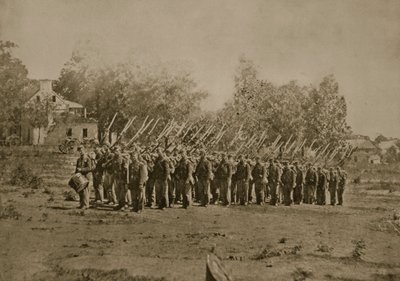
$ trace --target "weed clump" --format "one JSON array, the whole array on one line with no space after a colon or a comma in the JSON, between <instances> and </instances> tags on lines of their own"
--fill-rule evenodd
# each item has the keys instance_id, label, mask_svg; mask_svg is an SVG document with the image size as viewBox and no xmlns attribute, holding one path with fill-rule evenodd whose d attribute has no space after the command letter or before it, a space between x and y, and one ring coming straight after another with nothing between
<instances>
[{"instance_id":1,"label":"weed clump","mask_svg":"<svg viewBox=\"0 0 400 281\"><path fill-rule=\"evenodd\" d=\"M10 184L14 186L20 186L24 188L27 188L38 189L43 186L43 180L42 178L37 176L33 173L31 169L27 168L23 163L19 163L15 168L11 170L10 179Z\"/></svg>"},{"instance_id":2,"label":"weed clump","mask_svg":"<svg viewBox=\"0 0 400 281\"><path fill-rule=\"evenodd\" d=\"M295 271L292 274L293 280L296 281L303 281L309 278L313 277L313 273L311 269L306 269L301 267L297 267Z\"/></svg>"},{"instance_id":3,"label":"weed clump","mask_svg":"<svg viewBox=\"0 0 400 281\"><path fill-rule=\"evenodd\" d=\"M9 205L4 208L1 208L0 206L0 219L12 219L17 220L20 218L21 214L18 212L17 211L15 206L13 205Z\"/></svg>"},{"instance_id":4,"label":"weed clump","mask_svg":"<svg viewBox=\"0 0 400 281\"><path fill-rule=\"evenodd\" d=\"M317 251L325 253L331 253L333 249L333 247L329 247L327 244L321 243L317 245Z\"/></svg>"},{"instance_id":5,"label":"weed clump","mask_svg":"<svg viewBox=\"0 0 400 281\"><path fill-rule=\"evenodd\" d=\"M352 257L355 259L360 260L365 253L366 245L365 241L361 239L362 240L353 240L352 242L354 245L354 249L352 253Z\"/></svg>"},{"instance_id":6,"label":"weed clump","mask_svg":"<svg viewBox=\"0 0 400 281\"><path fill-rule=\"evenodd\" d=\"M296 245L292 247L287 247L280 249L276 249L269 244L267 246L263 248L261 252L257 254L252 258L255 260L262 260L274 257L286 255L296 255L302 249L302 245Z\"/></svg>"}]
</instances>

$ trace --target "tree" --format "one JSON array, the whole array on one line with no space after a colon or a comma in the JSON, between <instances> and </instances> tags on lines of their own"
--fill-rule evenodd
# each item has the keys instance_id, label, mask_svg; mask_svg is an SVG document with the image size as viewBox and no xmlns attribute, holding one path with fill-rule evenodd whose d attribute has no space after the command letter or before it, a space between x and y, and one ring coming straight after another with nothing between
<instances>
[{"instance_id":1,"label":"tree","mask_svg":"<svg viewBox=\"0 0 400 281\"><path fill-rule=\"evenodd\" d=\"M196 83L187 69L177 66L171 66L160 62L154 65L137 64L134 59L122 64L99 66L91 64L90 54L75 51L70 61L65 64L57 81L55 90L67 98L82 104L88 109L88 116L98 119L100 135L117 111L118 117L111 130L120 132L130 117L137 116L139 122L135 122L127 136L131 135L139 126L140 121L147 117L156 119L160 117L164 118L159 123L159 128L173 118L180 121L192 118L200 113L200 103L208 94L198 89Z\"/></svg>"},{"instance_id":2,"label":"tree","mask_svg":"<svg viewBox=\"0 0 400 281\"><path fill-rule=\"evenodd\" d=\"M25 66L18 58L14 57L12 51L18 46L14 43L9 41L0 41L0 109L1 107L0 116L0 125L5 128L8 128L19 125L20 121L22 104L24 97L24 91L29 83L27 76L28 72Z\"/></svg>"},{"instance_id":3,"label":"tree","mask_svg":"<svg viewBox=\"0 0 400 281\"><path fill-rule=\"evenodd\" d=\"M38 130L38 138L35 143L40 143L41 133L47 133L50 127L53 123L53 116L54 106L53 102L51 102L50 98L46 98L39 101L36 100L28 102L24 107L22 111L24 117L29 123L32 127Z\"/></svg>"},{"instance_id":4,"label":"tree","mask_svg":"<svg viewBox=\"0 0 400 281\"><path fill-rule=\"evenodd\" d=\"M305 133L310 139L317 140L320 145L324 145L330 143L336 145L350 133L350 127L346 124L347 106L344 96L339 95L339 86L333 75L328 76L323 78L323 80L320 84L318 89L311 89L304 110L305 114L304 119L306 127Z\"/></svg>"}]
</instances>

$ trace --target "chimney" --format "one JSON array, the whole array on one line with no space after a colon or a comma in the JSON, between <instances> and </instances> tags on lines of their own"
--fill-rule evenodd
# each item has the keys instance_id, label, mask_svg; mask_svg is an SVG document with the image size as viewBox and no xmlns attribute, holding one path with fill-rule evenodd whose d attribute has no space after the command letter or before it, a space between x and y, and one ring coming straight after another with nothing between
<instances>
[{"instance_id":1,"label":"chimney","mask_svg":"<svg viewBox=\"0 0 400 281\"><path fill-rule=\"evenodd\" d=\"M51 92L53 91L52 86L52 80L46 79L42 80L40 80L40 91L45 92Z\"/></svg>"}]
</instances>

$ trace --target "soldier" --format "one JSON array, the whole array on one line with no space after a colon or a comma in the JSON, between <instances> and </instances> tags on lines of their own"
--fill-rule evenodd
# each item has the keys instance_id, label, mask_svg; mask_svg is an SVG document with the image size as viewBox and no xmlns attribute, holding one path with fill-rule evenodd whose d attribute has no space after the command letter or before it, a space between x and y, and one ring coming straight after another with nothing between
<instances>
[{"instance_id":1,"label":"soldier","mask_svg":"<svg viewBox=\"0 0 400 281\"><path fill-rule=\"evenodd\" d=\"M241 205L248 205L248 196L249 182L251 177L251 173L249 164L248 163L244 161L243 155L239 155L239 163L237 164L235 177L237 182L237 188L239 199Z\"/></svg>"},{"instance_id":2,"label":"soldier","mask_svg":"<svg viewBox=\"0 0 400 281\"><path fill-rule=\"evenodd\" d=\"M231 190L231 204L235 204L238 202L237 191L236 171L236 165L232 155L230 153L228 156L228 163L230 164L231 168L231 174L232 172L230 188Z\"/></svg>"},{"instance_id":3,"label":"soldier","mask_svg":"<svg viewBox=\"0 0 400 281\"><path fill-rule=\"evenodd\" d=\"M294 204L300 204L300 203L302 199L303 190L304 180L304 173L301 167L299 166L297 160L294 164L296 173L296 183L293 194L293 198Z\"/></svg>"},{"instance_id":4,"label":"soldier","mask_svg":"<svg viewBox=\"0 0 400 281\"><path fill-rule=\"evenodd\" d=\"M316 193L317 195L317 204L320 205L325 205L326 203L326 195L327 177L325 171L320 167L318 167L318 177Z\"/></svg>"},{"instance_id":5,"label":"soldier","mask_svg":"<svg viewBox=\"0 0 400 281\"><path fill-rule=\"evenodd\" d=\"M307 169L306 173L305 180L304 194L303 203L308 204L313 204L315 200L315 193L316 185L318 180L318 176L314 168L314 166L313 168L309 162L307 165Z\"/></svg>"},{"instance_id":6,"label":"soldier","mask_svg":"<svg viewBox=\"0 0 400 281\"><path fill-rule=\"evenodd\" d=\"M210 157L209 161L211 162L212 170L213 177L210 183L211 192L212 196L212 203L214 204L218 204L220 199L220 189L219 176L217 173L217 171L219 163L218 154L217 152L213 152L212 157Z\"/></svg>"},{"instance_id":7,"label":"soldier","mask_svg":"<svg viewBox=\"0 0 400 281\"><path fill-rule=\"evenodd\" d=\"M291 199L291 195L292 191L295 186L295 181L296 179L295 174L293 170L289 165L289 163L285 161L284 163L284 167L282 171L281 180L282 186L283 202L285 206L290 206L292 201Z\"/></svg>"},{"instance_id":8,"label":"soldier","mask_svg":"<svg viewBox=\"0 0 400 281\"><path fill-rule=\"evenodd\" d=\"M115 190L114 181L113 160L115 156L113 152L112 153L108 147L107 147L104 155L104 159L105 159L102 165L102 166L104 170L104 187L107 195L108 201L109 199L108 204L112 205L116 205L117 204L117 200Z\"/></svg>"},{"instance_id":9,"label":"soldier","mask_svg":"<svg viewBox=\"0 0 400 281\"><path fill-rule=\"evenodd\" d=\"M148 179L146 183L146 203L147 207L151 208L153 206L155 199L155 191L154 187L155 185L154 170L154 166L156 157L151 155L146 155L146 159L148 172Z\"/></svg>"},{"instance_id":10,"label":"soldier","mask_svg":"<svg viewBox=\"0 0 400 281\"><path fill-rule=\"evenodd\" d=\"M168 178L170 174L168 161L165 157L160 147L157 152L158 155L155 161L154 170L155 187L156 193L156 197L157 205L159 209L163 210L167 207L169 203L168 196Z\"/></svg>"},{"instance_id":11,"label":"soldier","mask_svg":"<svg viewBox=\"0 0 400 281\"><path fill-rule=\"evenodd\" d=\"M192 190L192 186L194 182L192 174L193 174L193 167L191 162L188 158L186 153L184 152L183 152L180 160L177 165L175 172L177 180L177 185L179 190L181 190L182 196L182 207L186 209L191 205Z\"/></svg>"},{"instance_id":12,"label":"soldier","mask_svg":"<svg viewBox=\"0 0 400 281\"><path fill-rule=\"evenodd\" d=\"M136 153L131 153L131 162L129 166L129 181L128 185L131 192L132 200L132 204L133 206L132 211L139 213L144 210L144 194L145 184L148 178L147 163Z\"/></svg>"},{"instance_id":13,"label":"soldier","mask_svg":"<svg viewBox=\"0 0 400 281\"><path fill-rule=\"evenodd\" d=\"M168 205L171 209L173 207L175 202L176 196L176 184L174 172L175 172L175 167L176 161L174 157L167 151L167 154L165 158L167 160L169 167L169 174L167 182L168 184L168 198L169 200Z\"/></svg>"},{"instance_id":14,"label":"soldier","mask_svg":"<svg viewBox=\"0 0 400 281\"><path fill-rule=\"evenodd\" d=\"M221 160L218 166L217 171L217 179L219 183L220 187L221 194L222 200L223 205L228 206L230 205L231 201L231 189L230 187L231 183L232 171L232 167L230 163L228 161L225 153L221 153Z\"/></svg>"},{"instance_id":15,"label":"soldier","mask_svg":"<svg viewBox=\"0 0 400 281\"><path fill-rule=\"evenodd\" d=\"M92 170L92 163L87 154L86 154L83 146L79 146L78 149L80 156L77 161L75 173L81 173L83 176L88 177L88 175ZM89 204L90 194L89 188L88 186L79 192L80 204L81 205L77 208L83 209L87 209L89 208Z\"/></svg>"},{"instance_id":16,"label":"soldier","mask_svg":"<svg viewBox=\"0 0 400 281\"><path fill-rule=\"evenodd\" d=\"M343 203L343 194L344 192L347 179L347 173L339 167L337 167L338 183L337 196L338 194L338 205L342 205Z\"/></svg>"},{"instance_id":17,"label":"soldier","mask_svg":"<svg viewBox=\"0 0 400 281\"><path fill-rule=\"evenodd\" d=\"M258 155L256 158L256 163L251 173L255 185L256 203L260 205L263 205L265 196L265 185L267 184L266 175L266 170L265 166L261 163L261 159Z\"/></svg>"},{"instance_id":18,"label":"soldier","mask_svg":"<svg viewBox=\"0 0 400 281\"><path fill-rule=\"evenodd\" d=\"M336 203L336 194L338 187L338 175L335 170L331 167L329 170L328 187L330 188L328 188L330 195L330 203L333 207Z\"/></svg>"},{"instance_id":19,"label":"soldier","mask_svg":"<svg viewBox=\"0 0 400 281\"><path fill-rule=\"evenodd\" d=\"M115 147L115 156L113 162L114 181L115 191L117 197L118 205L113 209L123 211L127 209L128 205L127 204L127 196L128 188L127 183L128 179L128 175L127 173L129 165L129 160L124 157L121 152L119 147Z\"/></svg>"},{"instance_id":20,"label":"soldier","mask_svg":"<svg viewBox=\"0 0 400 281\"><path fill-rule=\"evenodd\" d=\"M277 202L277 190L280 179L280 174L279 169L277 165L273 160L274 159L270 159L269 164L270 162L268 169L268 183L270 191L271 196L270 205L274 205L275 206Z\"/></svg>"},{"instance_id":21,"label":"soldier","mask_svg":"<svg viewBox=\"0 0 400 281\"><path fill-rule=\"evenodd\" d=\"M254 184L254 180L251 172L250 173L249 185L248 192L248 202L251 203L253 202L253 196ZM246 155L245 160L245 162L249 165L250 169L250 171L252 171L253 167L256 164L254 163L253 163L249 155Z\"/></svg>"},{"instance_id":22,"label":"soldier","mask_svg":"<svg viewBox=\"0 0 400 281\"><path fill-rule=\"evenodd\" d=\"M93 170L93 185L95 193L95 199L96 203L103 203L104 201L103 179L103 169L102 165L104 161L105 161L103 152L101 148L97 147L95 150L95 166Z\"/></svg>"},{"instance_id":23,"label":"soldier","mask_svg":"<svg viewBox=\"0 0 400 281\"><path fill-rule=\"evenodd\" d=\"M200 159L196 167L195 173L198 180L198 190L200 198L201 206L207 207L209 203L210 199L210 181L212 177L212 167L210 161L206 158L206 154L204 150L200 152Z\"/></svg>"}]
</instances>

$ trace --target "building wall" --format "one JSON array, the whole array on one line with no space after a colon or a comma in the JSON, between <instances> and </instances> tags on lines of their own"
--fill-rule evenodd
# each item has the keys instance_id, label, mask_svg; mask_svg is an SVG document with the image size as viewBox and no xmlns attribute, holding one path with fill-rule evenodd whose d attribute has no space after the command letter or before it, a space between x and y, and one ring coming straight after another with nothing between
<instances>
[{"instance_id":1,"label":"building wall","mask_svg":"<svg viewBox=\"0 0 400 281\"><path fill-rule=\"evenodd\" d=\"M355 163L372 164L376 164L380 163L380 159L378 156L376 151L372 151L358 150L354 152L351 157L351 162ZM371 163L371 160L374 160L373 163Z\"/></svg>"},{"instance_id":2,"label":"building wall","mask_svg":"<svg viewBox=\"0 0 400 281\"><path fill-rule=\"evenodd\" d=\"M79 122L63 123L61 122L57 123L47 131L47 128L34 128L25 121L21 127L21 136L23 144L38 145L58 145L67 138L67 133L70 128L71 134L71 138L75 138L81 141L84 139L84 129L86 129L87 134L87 138L97 139L98 134L97 123L95 122Z\"/></svg>"},{"instance_id":3,"label":"building wall","mask_svg":"<svg viewBox=\"0 0 400 281\"><path fill-rule=\"evenodd\" d=\"M72 132L71 133L70 137L75 138L81 141L84 139L84 128L87 133L87 138L97 139L98 135L97 123L89 122L85 123L83 122L81 123L59 123L54 126L53 130L50 131L45 141L45 145L57 145L67 138L68 131Z\"/></svg>"}]
</instances>

